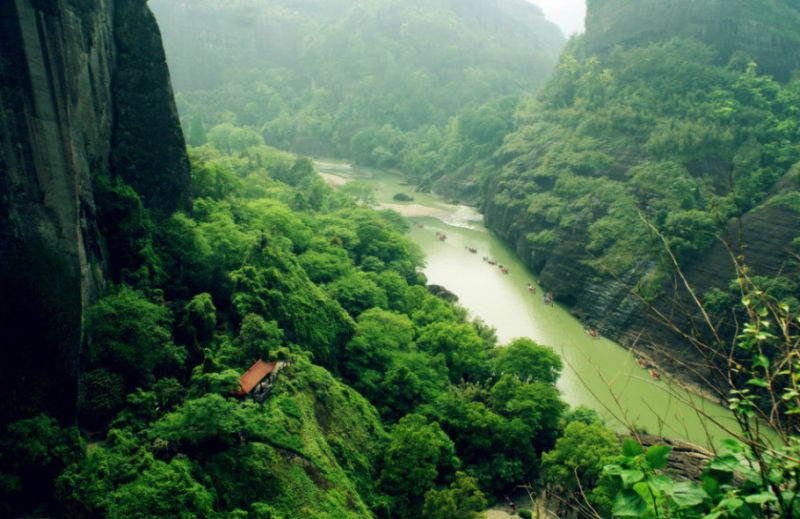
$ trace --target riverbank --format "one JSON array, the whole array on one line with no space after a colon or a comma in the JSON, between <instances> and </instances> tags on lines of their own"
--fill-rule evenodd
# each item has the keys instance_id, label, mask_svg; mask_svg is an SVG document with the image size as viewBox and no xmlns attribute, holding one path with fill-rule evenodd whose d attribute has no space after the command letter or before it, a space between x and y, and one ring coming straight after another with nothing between
<instances>
[{"instance_id":1,"label":"riverbank","mask_svg":"<svg viewBox=\"0 0 800 519\"><path fill-rule=\"evenodd\" d=\"M507 244L484 227L479 214L460 206L449 206L428 193L414 193L415 202L397 203L392 199L396 193L409 191L401 176L373 170L339 168L322 172L345 180L357 179L371 183L379 207L395 209L417 225L411 225L410 236L425 252L426 264L423 270L429 283L444 286L458 297L460 305L495 329L499 344L505 344L518 337L527 337L540 344L550 346L564 360L564 368L557 384L564 400L572 406L585 405L596 410L610 427L621 433L628 432L630 423L638 430L661 436L681 439L711 447L729 434L711 422L716 420L735 431L737 426L727 409L683 391L677 383L671 383L668 371L662 371L663 379L657 380L639 366L632 351L604 337L593 337L586 333L585 326L560 304L548 305L543 302L542 295L548 287L539 285L536 278ZM528 282L540 288L535 294L527 289ZM483 256L495 260L497 265L482 260ZM343 180L329 179L339 185ZM506 274L498 266L504 265Z\"/></svg>"}]
</instances>

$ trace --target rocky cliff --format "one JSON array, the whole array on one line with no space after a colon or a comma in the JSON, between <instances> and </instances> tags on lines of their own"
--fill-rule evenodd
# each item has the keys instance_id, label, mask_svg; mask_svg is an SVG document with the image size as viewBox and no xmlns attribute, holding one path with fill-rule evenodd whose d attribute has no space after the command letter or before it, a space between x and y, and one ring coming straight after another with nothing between
<instances>
[{"instance_id":1,"label":"rocky cliff","mask_svg":"<svg viewBox=\"0 0 800 519\"><path fill-rule=\"evenodd\" d=\"M143 0L10 0L0 3L0 235L0 327L3 331L3 360L0 375L0 396L4 403L0 422L43 409L65 420L75 415L82 313L103 283L103 241L98 230L91 184L94 174L117 173L141 192L146 205L157 212L189 208L189 169L157 27Z\"/></svg>"},{"instance_id":2,"label":"rocky cliff","mask_svg":"<svg viewBox=\"0 0 800 519\"><path fill-rule=\"evenodd\" d=\"M728 395L714 392L714 387L724 387L709 368L706 360L673 327L711 343L712 337L701 312L680 279L673 277L662 281L657 295L649 300L635 295L636 286L658 267L652 258L643 258L620 277L605 276L588 266L586 224L580 222L564 233L552 248L544 249L531 243L527 236L548 226L542 222L532 222L515 205L500 205L489 202L485 209L485 223L514 247L518 255L539 277L539 283L557 299L571 307L571 312L593 329L634 350L666 373L715 398L723 399ZM687 283L702 301L704 294L713 288L725 288L737 276L731 254L736 256L756 275L798 277L800 265L786 251L799 236L800 206L779 203L783 195L800 192L799 174L794 180L785 179L777 185L769 199L741 217L731 221L708 250L682 268ZM732 340L736 330L724 327L719 330L724 340Z\"/></svg>"},{"instance_id":3,"label":"rocky cliff","mask_svg":"<svg viewBox=\"0 0 800 519\"><path fill-rule=\"evenodd\" d=\"M663 42L675 37L694 37L718 49L720 62L724 63L737 52L757 63L760 70L783 80L787 79L793 70L800 70L800 36L795 29L800 21L800 7L795 1L783 0L587 0L586 45L591 52L604 52L617 45L638 45L654 42Z\"/></svg>"},{"instance_id":4,"label":"rocky cliff","mask_svg":"<svg viewBox=\"0 0 800 519\"><path fill-rule=\"evenodd\" d=\"M716 11L719 1L622 2L590 1L585 36L571 42L553 79L534 102L516 112L516 125L494 157L499 170L485 186L485 223L515 247L518 255L539 275L541 284L592 328L633 348L669 373L713 389L705 361L687 347L687 341L661 323L665 319L688 334L706 338L709 329L664 252L663 244L643 222L643 215L666 237L695 293L701 300L713 287L722 291L727 305L725 317L741 296L727 289L736 275L731 253L740 257L756 276L785 277L788 285L797 285L798 264L790 249L798 244L800 175L794 105L800 101L796 82L782 82L758 73L741 60L720 64L718 56L734 37L718 42L699 29L690 35L705 34L705 43L688 38L657 43L662 37L642 29L652 22L666 39L682 8L701 9L716 22L728 15L758 27L756 40L787 33L788 27L800 28L800 22L786 2L756 2L764 11L757 16L743 3L730 1L733 11ZM735 43L747 54L757 57L766 48L743 40ZM726 329L723 340L731 345L736 330ZM626 46L603 52L619 42Z\"/></svg>"}]
</instances>

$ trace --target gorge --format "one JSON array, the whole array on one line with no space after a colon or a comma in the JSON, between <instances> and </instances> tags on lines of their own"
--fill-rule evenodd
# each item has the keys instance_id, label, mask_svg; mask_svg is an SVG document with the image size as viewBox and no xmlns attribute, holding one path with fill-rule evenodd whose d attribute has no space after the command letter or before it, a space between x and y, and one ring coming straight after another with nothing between
<instances>
[{"instance_id":1,"label":"gorge","mask_svg":"<svg viewBox=\"0 0 800 519\"><path fill-rule=\"evenodd\" d=\"M230 517L276 519L472 519L522 486L557 512L586 517L795 517L800 516L798 351L800 297L800 82L797 78L798 8L790 0L588 1L587 33L565 40L537 7L523 0L197 0L9 0L0 6L0 314L3 359L0 376L0 515L12 517ZM720 409L670 408L680 393L659 394L678 378L702 387L727 405L737 425L712 435L692 471L672 472L676 455L690 459L693 450L641 431L702 441ZM313 161L324 155L391 173L389 192L359 179L331 188ZM606 412L616 396L592 397L608 384L635 402L626 431ZM247 371L262 365L283 366L256 400L247 396ZM501 317L498 330L466 310L482 305ZM472 203L492 233L461 227L477 214L456 204ZM415 221L396 212L406 202L421 212ZM605 336L633 349L649 371ZM437 206L441 220L424 217L425 204ZM548 307L541 290L558 301Z\"/></svg>"}]
</instances>

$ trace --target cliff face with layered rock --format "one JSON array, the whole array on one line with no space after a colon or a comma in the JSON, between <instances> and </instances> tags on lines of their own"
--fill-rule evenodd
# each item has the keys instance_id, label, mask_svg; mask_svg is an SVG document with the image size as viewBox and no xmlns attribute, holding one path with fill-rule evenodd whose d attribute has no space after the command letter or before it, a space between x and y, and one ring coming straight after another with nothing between
<instances>
[{"instance_id":1,"label":"cliff face with layered rock","mask_svg":"<svg viewBox=\"0 0 800 519\"><path fill-rule=\"evenodd\" d=\"M66 420L73 416L76 404L82 314L103 283L103 240L98 230L91 179L98 174L119 174L142 193L144 204L156 212L189 208L189 169L158 30L144 0L11 0L0 4L0 240L0 326L4 332L0 395L5 403L2 421L43 409Z\"/></svg>"},{"instance_id":2,"label":"cliff face with layered rock","mask_svg":"<svg viewBox=\"0 0 800 519\"><path fill-rule=\"evenodd\" d=\"M756 70L745 61L719 62L726 43L737 39L733 29L721 40L697 29L690 38L670 41L669 28L683 8L701 9L712 19L719 2L696 1L687 7L683 1L626 3L610 1L589 2L586 35L570 43L552 80L535 101L518 111L516 125L495 156L500 171L486 184L484 210L486 224L515 247L517 253L540 277L540 283L593 329L631 347L668 373L712 389L705 360L662 321L667 320L684 332L711 339L702 313L676 273L654 228L661 233L676 255L686 279L700 302L713 288L726 292L731 306L742 297L728 287L737 276L732 258L737 257L757 276L786 278L796 298L798 274L796 248L800 242L800 175L796 113L791 106L800 100L798 82L780 82L763 74L763 59ZM763 13L746 21L744 4L731 2L736 8L715 19L715 23L734 15L743 24L755 24L758 35L782 34L799 24L787 2L762 3ZM765 47L749 46L744 38L737 49L758 59ZM723 326L723 341L733 342L736 331ZM649 18L664 36L645 30Z\"/></svg>"},{"instance_id":3,"label":"cliff face with layered rock","mask_svg":"<svg viewBox=\"0 0 800 519\"><path fill-rule=\"evenodd\" d=\"M594 52L604 52L617 45L637 45L668 40L674 37L694 37L717 48L721 62L726 62L736 51L757 62L761 71L786 80L793 70L800 70L800 36L796 29L800 20L800 5L783 0L675 0L667 2L660 0L587 0L586 35L587 48Z\"/></svg>"}]
</instances>

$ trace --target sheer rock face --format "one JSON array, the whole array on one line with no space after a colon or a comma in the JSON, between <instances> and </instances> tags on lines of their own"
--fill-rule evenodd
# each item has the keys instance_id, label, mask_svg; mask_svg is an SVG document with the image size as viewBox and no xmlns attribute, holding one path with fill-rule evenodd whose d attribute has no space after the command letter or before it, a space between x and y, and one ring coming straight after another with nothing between
<instances>
[{"instance_id":1,"label":"sheer rock face","mask_svg":"<svg viewBox=\"0 0 800 519\"><path fill-rule=\"evenodd\" d=\"M652 42L664 42L675 37L693 37L718 49L721 62L725 62L738 51L748 58L755 60L760 70L781 80L788 79L792 71L800 69L800 36L794 28L800 23L800 5L789 0L587 0L586 43L590 52L605 52L617 45L640 45Z\"/></svg>"},{"instance_id":2,"label":"sheer rock face","mask_svg":"<svg viewBox=\"0 0 800 519\"><path fill-rule=\"evenodd\" d=\"M116 56L113 86L114 116L112 167L115 173L122 176L140 195L146 207L157 213L170 213L176 210L187 210L191 209L190 188L190 168L176 107L159 29L153 16L144 0L118 0L114 17Z\"/></svg>"},{"instance_id":3,"label":"sheer rock face","mask_svg":"<svg viewBox=\"0 0 800 519\"><path fill-rule=\"evenodd\" d=\"M41 409L67 420L74 416L79 365L78 360L83 310L91 303L103 278L102 238L97 229L91 183L94 175L105 172L116 171L138 189L138 179L130 176L131 171L150 175L149 181L172 191L168 197L144 190L143 200L152 210L188 209L189 171L158 31L151 16L148 24L144 0L7 0L0 3L0 233L0 327L3 331L3 361L0 370L0 397L4 402L0 423ZM139 12L126 20L124 30L115 26L115 12ZM156 168L147 162L147 154L158 148L162 167ZM135 83L130 82L131 69L139 63L148 63ZM122 110L133 110L136 102L143 103L135 118L127 117ZM139 147L139 154L117 155L123 147ZM152 118L144 131L135 127ZM131 88L140 88L134 98ZM147 44L134 45L138 38Z\"/></svg>"}]
</instances>

